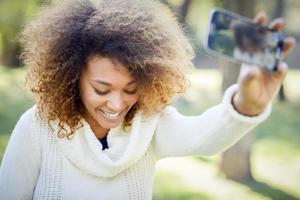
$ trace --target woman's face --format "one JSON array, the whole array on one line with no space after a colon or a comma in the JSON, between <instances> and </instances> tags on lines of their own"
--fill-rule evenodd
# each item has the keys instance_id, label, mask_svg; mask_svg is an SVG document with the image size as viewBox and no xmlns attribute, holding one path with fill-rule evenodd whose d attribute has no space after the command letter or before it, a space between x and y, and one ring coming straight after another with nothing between
<instances>
[{"instance_id":1,"label":"woman's face","mask_svg":"<svg viewBox=\"0 0 300 200\"><path fill-rule=\"evenodd\" d=\"M114 128L121 124L125 116L131 108L138 100L137 84L126 68L120 63L107 57L94 56L89 59L87 65L80 78L80 92L81 98L86 110L86 117L88 122L92 120L95 123L106 129Z\"/></svg>"}]
</instances>

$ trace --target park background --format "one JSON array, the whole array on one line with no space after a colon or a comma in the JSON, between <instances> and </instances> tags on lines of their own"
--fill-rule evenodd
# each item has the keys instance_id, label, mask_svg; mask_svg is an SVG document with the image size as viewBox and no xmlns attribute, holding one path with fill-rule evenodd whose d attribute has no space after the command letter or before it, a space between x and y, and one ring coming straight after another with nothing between
<instances>
[{"instance_id":1,"label":"park background","mask_svg":"<svg viewBox=\"0 0 300 200\"><path fill-rule=\"evenodd\" d=\"M272 115L266 122L260 125L238 143L222 154L208 157L198 156L182 158L169 158L158 162L156 169L156 177L154 185L154 200L169 199L190 199L219 200L276 199L283 200L300 199L300 69L300 49L298 44L287 60L290 69L282 88L280 95L274 101ZM285 34L293 36L299 41L300 37L300 0L170 0L160 0L176 13L179 21L185 29L196 52L195 64L196 69L190 72L191 87L184 97L175 98L174 104L182 114L195 115L220 102L224 88L235 82L239 72L239 65L206 53L201 44L206 30L210 8L221 7L252 18L259 11L264 10L270 18L283 17L286 23ZM22 85L26 70L18 58L21 48L18 42L18 35L25 23L34 16L40 6L50 1L34 0L0 0L0 161L1 161L10 135L18 119L22 113L34 104L31 96Z\"/></svg>"}]
</instances>

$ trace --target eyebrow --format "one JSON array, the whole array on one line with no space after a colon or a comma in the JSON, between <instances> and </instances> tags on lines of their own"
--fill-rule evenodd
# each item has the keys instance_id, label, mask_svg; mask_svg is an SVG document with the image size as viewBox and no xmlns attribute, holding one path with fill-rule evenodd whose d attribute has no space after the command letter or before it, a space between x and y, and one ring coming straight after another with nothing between
<instances>
[{"instance_id":1,"label":"eyebrow","mask_svg":"<svg viewBox=\"0 0 300 200\"><path fill-rule=\"evenodd\" d=\"M98 80L91 80L94 82L105 85L110 86L111 86L113 85L109 83L104 81ZM134 80L131 81L126 84L127 85L125 86L130 85L137 82Z\"/></svg>"}]
</instances>

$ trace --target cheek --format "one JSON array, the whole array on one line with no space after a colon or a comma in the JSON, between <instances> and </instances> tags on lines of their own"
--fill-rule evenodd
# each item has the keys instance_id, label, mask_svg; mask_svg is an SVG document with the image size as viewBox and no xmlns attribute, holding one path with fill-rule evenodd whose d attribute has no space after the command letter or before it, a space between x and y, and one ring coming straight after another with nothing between
<instances>
[{"instance_id":1,"label":"cheek","mask_svg":"<svg viewBox=\"0 0 300 200\"><path fill-rule=\"evenodd\" d=\"M128 104L132 105L131 106L135 104L138 100L139 96L137 95L135 96L131 96L128 100Z\"/></svg>"},{"instance_id":2,"label":"cheek","mask_svg":"<svg viewBox=\"0 0 300 200\"><path fill-rule=\"evenodd\" d=\"M105 102L105 99L96 94L95 92L91 90L92 91L87 91L83 92L82 99L82 100L86 107L94 107L98 106L104 102Z\"/></svg>"}]
</instances>

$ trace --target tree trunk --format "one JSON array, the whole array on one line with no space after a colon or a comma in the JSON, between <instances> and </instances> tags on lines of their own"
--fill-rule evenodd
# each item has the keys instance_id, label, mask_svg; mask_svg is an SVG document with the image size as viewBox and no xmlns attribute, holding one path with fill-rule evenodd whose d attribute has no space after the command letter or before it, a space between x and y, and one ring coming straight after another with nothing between
<instances>
[{"instance_id":1,"label":"tree trunk","mask_svg":"<svg viewBox=\"0 0 300 200\"><path fill-rule=\"evenodd\" d=\"M1 59L1 64L7 67L19 67L20 65L20 61L19 57L20 49L19 45L17 42L9 41L3 41L3 47L4 47L2 52Z\"/></svg>"},{"instance_id":2,"label":"tree trunk","mask_svg":"<svg viewBox=\"0 0 300 200\"><path fill-rule=\"evenodd\" d=\"M192 3L192 0L184 0L180 6L179 7L175 7L171 4L170 4L168 0L159 0L166 5L175 13L176 13L177 17L179 22L185 26L189 26L188 25L186 21L186 18L188 14L189 9Z\"/></svg>"},{"instance_id":3,"label":"tree trunk","mask_svg":"<svg viewBox=\"0 0 300 200\"><path fill-rule=\"evenodd\" d=\"M227 178L240 182L248 181L253 180L253 177L251 171L251 164L250 160L251 152L251 148L254 138L254 134L252 133L248 133L248 134L232 147L227 150L223 153L222 158L220 165L220 167L225 174Z\"/></svg>"},{"instance_id":4,"label":"tree trunk","mask_svg":"<svg viewBox=\"0 0 300 200\"><path fill-rule=\"evenodd\" d=\"M185 0L180 7L179 12L179 19L181 22L182 23L187 24L186 20L186 16L187 18L189 8L192 2L192 0Z\"/></svg>"},{"instance_id":5,"label":"tree trunk","mask_svg":"<svg viewBox=\"0 0 300 200\"><path fill-rule=\"evenodd\" d=\"M220 168L225 174L227 178L238 181L243 181L252 180L253 178L251 171L251 165L250 161L251 151L251 147L254 140L254 135L252 131L244 137L236 144L229 149L224 152L221 159ZM240 14L241 15L253 18L254 14L255 6L255 1L241 0L223 0L223 8ZM223 76L222 91L224 92L228 87L236 82L239 74L240 68L240 64L235 64L230 62L222 61L219 66Z\"/></svg>"}]
</instances>

